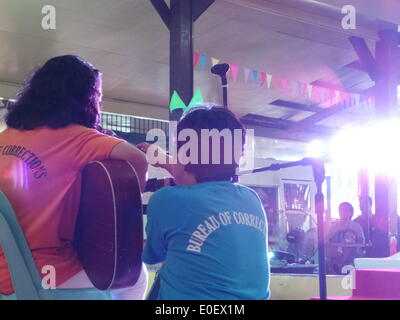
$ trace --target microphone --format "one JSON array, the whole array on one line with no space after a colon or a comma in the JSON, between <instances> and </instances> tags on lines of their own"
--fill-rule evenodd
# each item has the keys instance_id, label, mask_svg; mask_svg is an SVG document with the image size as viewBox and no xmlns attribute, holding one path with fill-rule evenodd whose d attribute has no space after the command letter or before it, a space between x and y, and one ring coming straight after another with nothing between
<instances>
[{"instance_id":1,"label":"microphone","mask_svg":"<svg viewBox=\"0 0 400 320\"><path fill-rule=\"evenodd\" d=\"M211 70L212 73L217 75L220 76L223 93L223 104L226 109L228 106L227 87L227 79L226 74L229 69L229 64L225 63L221 63L223 64L217 64L212 67Z\"/></svg>"},{"instance_id":2,"label":"microphone","mask_svg":"<svg viewBox=\"0 0 400 320\"><path fill-rule=\"evenodd\" d=\"M300 166L312 166L314 172L319 172L323 171L324 165L324 161L323 159L315 158L303 158L302 160L290 162L287 162L272 164L266 167L263 167L250 170L247 170L239 172L239 175L241 175L261 172L266 171L277 171L286 168Z\"/></svg>"},{"instance_id":3,"label":"microphone","mask_svg":"<svg viewBox=\"0 0 400 320\"><path fill-rule=\"evenodd\" d=\"M221 77L226 77L226 74L229 69L229 64L225 63L221 63L223 64L217 64L212 67L211 70L212 73L220 76Z\"/></svg>"}]
</instances>

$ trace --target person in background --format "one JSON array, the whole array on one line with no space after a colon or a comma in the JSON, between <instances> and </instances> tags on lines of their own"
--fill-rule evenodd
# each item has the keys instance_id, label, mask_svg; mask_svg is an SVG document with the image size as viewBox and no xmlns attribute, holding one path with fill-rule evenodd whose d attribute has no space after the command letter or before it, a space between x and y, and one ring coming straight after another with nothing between
<instances>
[{"instance_id":1,"label":"person in background","mask_svg":"<svg viewBox=\"0 0 400 320\"><path fill-rule=\"evenodd\" d=\"M232 134L235 129L240 131L243 139L238 152L243 153L245 130L234 114L225 108L216 106L199 106L189 110L178 123L177 131L178 135L188 129L194 130L198 138L198 158L193 162L186 164L172 164L170 156L166 165L159 164L173 175L178 186L165 187L154 193L148 204L147 242L142 256L144 263L153 264L163 262L160 272L160 288L157 299L178 300L231 300L239 299L254 300L269 299L269 275L267 219L261 202L255 191L242 185L235 183L238 164L234 156L235 161L228 163L224 161L226 154L221 152L226 146L234 151L233 143L219 137L221 150L209 150L211 143L200 135L201 129L229 130ZM206 151L210 158L212 153L221 151L220 164L200 164L200 155ZM183 148L184 142L177 141L178 151ZM140 147L150 147L143 143Z\"/></svg>"},{"instance_id":2,"label":"person in background","mask_svg":"<svg viewBox=\"0 0 400 320\"><path fill-rule=\"evenodd\" d=\"M371 239L372 223L374 220L374 215L372 212L372 199L370 196L366 197L363 196L359 198L359 206L361 213L358 217L354 219L354 221L361 225L362 228L365 236L367 244L369 243Z\"/></svg>"},{"instance_id":3,"label":"person in background","mask_svg":"<svg viewBox=\"0 0 400 320\"><path fill-rule=\"evenodd\" d=\"M263 206L265 212L267 217L268 227L269 234L270 240L273 233L276 234L276 230L273 229L277 229L278 217L277 211L276 213L271 205L269 196L265 191L261 190L257 192L258 196L259 196Z\"/></svg>"},{"instance_id":4,"label":"person in background","mask_svg":"<svg viewBox=\"0 0 400 320\"><path fill-rule=\"evenodd\" d=\"M330 267L329 269L338 274L342 274L342 268L347 265L352 265L354 262L354 258L359 257L363 255L362 247L365 247L365 237L362 228L359 223L352 221L354 210L353 206L348 202L342 202L339 206L339 212L340 220L335 223L329 228L327 237L328 259Z\"/></svg>"},{"instance_id":5,"label":"person in background","mask_svg":"<svg viewBox=\"0 0 400 320\"><path fill-rule=\"evenodd\" d=\"M117 159L130 161L137 173L143 191L146 178L147 162L143 153L135 147L120 139L103 134L97 130L99 126L102 91L101 73L85 60L76 56L67 55L50 59L34 73L18 96L16 102L9 106L6 118L7 129L0 133L0 190L4 192L14 209L40 274L43 266L50 265L54 267L56 272L56 284L58 288L94 288L82 267L72 244L80 197L80 172L91 161L106 159ZM140 278L135 286L112 292L115 299L143 299L147 285L147 272L144 265ZM13 288L4 253L0 250L0 293L4 295L13 294Z\"/></svg>"},{"instance_id":6,"label":"person in background","mask_svg":"<svg viewBox=\"0 0 400 320\"><path fill-rule=\"evenodd\" d=\"M386 245L385 241L388 240L385 235L379 226L379 223L376 214L373 214L372 209L373 201L372 203L372 199L369 195L368 197L359 197L359 204L361 215L357 217L354 221L360 224L363 229L366 238L365 257L382 257L386 256L382 249Z\"/></svg>"}]
</instances>

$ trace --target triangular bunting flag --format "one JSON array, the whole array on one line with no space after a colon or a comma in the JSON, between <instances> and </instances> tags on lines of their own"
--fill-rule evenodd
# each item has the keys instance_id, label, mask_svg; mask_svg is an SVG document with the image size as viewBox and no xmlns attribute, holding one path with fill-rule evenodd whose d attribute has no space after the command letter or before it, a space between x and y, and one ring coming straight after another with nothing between
<instances>
[{"instance_id":1,"label":"triangular bunting flag","mask_svg":"<svg viewBox=\"0 0 400 320\"><path fill-rule=\"evenodd\" d=\"M282 78L281 81L281 87L283 95L286 95L287 91L287 80L286 78Z\"/></svg>"},{"instance_id":2,"label":"triangular bunting flag","mask_svg":"<svg viewBox=\"0 0 400 320\"><path fill-rule=\"evenodd\" d=\"M236 82L237 78L238 68L238 66L234 64L230 64L230 68L232 71L232 77L235 82Z\"/></svg>"},{"instance_id":3,"label":"triangular bunting flag","mask_svg":"<svg viewBox=\"0 0 400 320\"><path fill-rule=\"evenodd\" d=\"M304 95L303 92L303 85L300 81L296 81L296 93L294 93L298 96L302 96Z\"/></svg>"},{"instance_id":4,"label":"triangular bunting flag","mask_svg":"<svg viewBox=\"0 0 400 320\"><path fill-rule=\"evenodd\" d=\"M261 72L244 68L244 80L246 84L249 80L251 71L252 81L262 86L266 84L267 88L281 89L282 95L304 96L318 104L323 104L324 106L337 104L349 107L364 107L373 110L375 103L375 98L372 96L367 96L359 94L355 94L312 85L295 80L289 80L285 78L281 78L265 72ZM173 93L170 103L170 111L177 109L181 109L185 110L194 106L199 103L204 101L200 89L197 89L189 105L187 107L175 90ZM207 62L207 56L193 51L193 68L200 64L201 69L205 69ZM229 62L229 68L227 72L227 76L231 76L234 82L237 81L239 66ZM211 57L211 65L214 66L221 60Z\"/></svg>"},{"instance_id":5,"label":"triangular bunting flag","mask_svg":"<svg viewBox=\"0 0 400 320\"><path fill-rule=\"evenodd\" d=\"M337 100L338 104L343 105L341 106L345 105L345 96L343 91L339 90L336 92L338 92L337 95Z\"/></svg>"},{"instance_id":6,"label":"triangular bunting flag","mask_svg":"<svg viewBox=\"0 0 400 320\"><path fill-rule=\"evenodd\" d=\"M200 54L196 52L194 52L193 55L193 60L194 58L193 63L193 65L195 68L200 58Z\"/></svg>"},{"instance_id":7,"label":"triangular bunting flag","mask_svg":"<svg viewBox=\"0 0 400 320\"><path fill-rule=\"evenodd\" d=\"M360 95L360 104L363 108L365 101L365 96L364 95Z\"/></svg>"},{"instance_id":8,"label":"triangular bunting flag","mask_svg":"<svg viewBox=\"0 0 400 320\"><path fill-rule=\"evenodd\" d=\"M355 105L354 100L354 95L353 94L349 94L349 106L351 107Z\"/></svg>"},{"instance_id":9,"label":"triangular bunting flag","mask_svg":"<svg viewBox=\"0 0 400 320\"><path fill-rule=\"evenodd\" d=\"M338 103L341 105L343 105L344 101L344 96L343 92L339 90L338 93Z\"/></svg>"},{"instance_id":10,"label":"triangular bunting flag","mask_svg":"<svg viewBox=\"0 0 400 320\"><path fill-rule=\"evenodd\" d=\"M212 66L213 66L219 63L220 60L215 58L211 58Z\"/></svg>"},{"instance_id":11,"label":"triangular bunting flag","mask_svg":"<svg viewBox=\"0 0 400 320\"><path fill-rule=\"evenodd\" d=\"M261 72L260 77L260 86L262 86L265 82L266 78L266 74L265 72Z\"/></svg>"},{"instance_id":12,"label":"triangular bunting flag","mask_svg":"<svg viewBox=\"0 0 400 320\"><path fill-rule=\"evenodd\" d=\"M351 106L351 95L347 92L344 93L344 98L346 106L349 107Z\"/></svg>"},{"instance_id":13,"label":"triangular bunting flag","mask_svg":"<svg viewBox=\"0 0 400 320\"><path fill-rule=\"evenodd\" d=\"M197 88L194 95L191 100L188 106L185 104L179 95L175 90L173 93L170 103L170 112L177 109L181 109L185 111L190 108L195 106L200 103L204 102L203 96L201 90Z\"/></svg>"},{"instance_id":14,"label":"triangular bunting flag","mask_svg":"<svg viewBox=\"0 0 400 320\"><path fill-rule=\"evenodd\" d=\"M335 103L335 91L331 89L328 89L329 101L330 105L334 105Z\"/></svg>"},{"instance_id":15,"label":"triangular bunting flag","mask_svg":"<svg viewBox=\"0 0 400 320\"><path fill-rule=\"evenodd\" d=\"M288 94L292 96L294 96L296 94L296 90L297 86L296 81L290 80L289 78L288 83Z\"/></svg>"},{"instance_id":16,"label":"triangular bunting flag","mask_svg":"<svg viewBox=\"0 0 400 320\"><path fill-rule=\"evenodd\" d=\"M253 71L253 78L256 83L258 83L258 71L254 70Z\"/></svg>"},{"instance_id":17,"label":"triangular bunting flag","mask_svg":"<svg viewBox=\"0 0 400 320\"><path fill-rule=\"evenodd\" d=\"M373 96L369 96L368 99L368 109L369 107L372 111L373 110L375 103L375 98Z\"/></svg>"},{"instance_id":18,"label":"triangular bunting flag","mask_svg":"<svg viewBox=\"0 0 400 320\"><path fill-rule=\"evenodd\" d=\"M293 80L287 79L287 93L290 95L294 95L296 87L295 82Z\"/></svg>"},{"instance_id":19,"label":"triangular bunting flag","mask_svg":"<svg viewBox=\"0 0 400 320\"><path fill-rule=\"evenodd\" d=\"M324 99L325 103L327 100L328 102L331 96L331 92L330 89L326 88L324 90Z\"/></svg>"},{"instance_id":20,"label":"triangular bunting flag","mask_svg":"<svg viewBox=\"0 0 400 320\"><path fill-rule=\"evenodd\" d=\"M230 77L231 73L231 68L229 63L227 63L229 67L227 72L226 75L228 77Z\"/></svg>"},{"instance_id":21,"label":"triangular bunting flag","mask_svg":"<svg viewBox=\"0 0 400 320\"><path fill-rule=\"evenodd\" d=\"M201 69L204 69L207 61L207 58L205 54L201 54L200 59Z\"/></svg>"},{"instance_id":22,"label":"triangular bunting flag","mask_svg":"<svg viewBox=\"0 0 400 320\"><path fill-rule=\"evenodd\" d=\"M282 86L281 85L279 77L275 76L273 76L272 84L274 89L278 89Z\"/></svg>"},{"instance_id":23,"label":"triangular bunting flag","mask_svg":"<svg viewBox=\"0 0 400 320\"><path fill-rule=\"evenodd\" d=\"M308 95L308 85L305 83L303 83L302 86L302 95L303 97L307 97Z\"/></svg>"},{"instance_id":24,"label":"triangular bunting flag","mask_svg":"<svg viewBox=\"0 0 400 320\"><path fill-rule=\"evenodd\" d=\"M272 80L272 76L271 74L267 74L266 77L267 87L268 89L271 88Z\"/></svg>"},{"instance_id":25,"label":"triangular bunting flag","mask_svg":"<svg viewBox=\"0 0 400 320\"><path fill-rule=\"evenodd\" d=\"M335 104L339 104L341 101L341 95L339 90L335 90L334 93L335 91L334 99L333 103Z\"/></svg>"},{"instance_id":26,"label":"triangular bunting flag","mask_svg":"<svg viewBox=\"0 0 400 320\"><path fill-rule=\"evenodd\" d=\"M356 94L354 95L355 101L355 106L359 106L360 102L361 95L360 94Z\"/></svg>"},{"instance_id":27,"label":"triangular bunting flag","mask_svg":"<svg viewBox=\"0 0 400 320\"><path fill-rule=\"evenodd\" d=\"M318 86L313 86L312 97L313 102L317 103L317 104L321 103L320 91L320 87Z\"/></svg>"},{"instance_id":28,"label":"triangular bunting flag","mask_svg":"<svg viewBox=\"0 0 400 320\"><path fill-rule=\"evenodd\" d=\"M201 90L198 88L197 88L193 97L191 100L191 101L187 108L188 109L195 106L196 105L205 101L204 100Z\"/></svg>"},{"instance_id":29,"label":"triangular bunting flag","mask_svg":"<svg viewBox=\"0 0 400 320\"><path fill-rule=\"evenodd\" d=\"M354 94L350 95L351 102L350 103L350 104L352 107L356 105L356 98L355 94Z\"/></svg>"},{"instance_id":30,"label":"triangular bunting flag","mask_svg":"<svg viewBox=\"0 0 400 320\"><path fill-rule=\"evenodd\" d=\"M358 101L359 101L357 97L357 94L353 94L352 97L352 106L356 106L358 105Z\"/></svg>"},{"instance_id":31,"label":"triangular bunting flag","mask_svg":"<svg viewBox=\"0 0 400 320\"><path fill-rule=\"evenodd\" d=\"M307 94L308 98L310 98L311 100L312 96L313 86L312 84L308 84L307 87Z\"/></svg>"},{"instance_id":32,"label":"triangular bunting flag","mask_svg":"<svg viewBox=\"0 0 400 320\"><path fill-rule=\"evenodd\" d=\"M326 101L327 99L327 89L322 87L320 89L320 93L321 101L322 103Z\"/></svg>"},{"instance_id":33,"label":"triangular bunting flag","mask_svg":"<svg viewBox=\"0 0 400 320\"><path fill-rule=\"evenodd\" d=\"M333 98L332 90L328 88L326 90L326 100L330 102L328 103L331 103Z\"/></svg>"},{"instance_id":34,"label":"triangular bunting flag","mask_svg":"<svg viewBox=\"0 0 400 320\"><path fill-rule=\"evenodd\" d=\"M185 104L182 100L179 95L175 90L171 98L170 105L170 112L171 112L176 109L181 109L185 110L186 109L186 105Z\"/></svg>"},{"instance_id":35,"label":"triangular bunting flag","mask_svg":"<svg viewBox=\"0 0 400 320\"><path fill-rule=\"evenodd\" d=\"M244 72L245 79L244 79L247 84L249 76L250 72L250 71L247 67L246 69L245 67Z\"/></svg>"}]
</instances>

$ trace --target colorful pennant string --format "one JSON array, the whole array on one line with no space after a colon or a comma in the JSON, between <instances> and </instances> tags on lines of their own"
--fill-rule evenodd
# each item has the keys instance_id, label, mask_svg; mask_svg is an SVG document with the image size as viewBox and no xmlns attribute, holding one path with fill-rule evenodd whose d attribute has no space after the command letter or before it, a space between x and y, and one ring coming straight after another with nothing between
<instances>
[{"instance_id":1,"label":"colorful pennant string","mask_svg":"<svg viewBox=\"0 0 400 320\"><path fill-rule=\"evenodd\" d=\"M243 70L243 79L245 83L254 83L262 86L266 85L266 89L271 89L280 90L283 95L289 95L295 97L303 97L311 100L316 104L321 104L321 106L326 106L338 104L342 104L349 107L361 105L367 107L373 107L375 101L374 97L327 88L291 79L284 78L264 71L252 70L246 67L242 68L235 64L229 63L230 69L226 75L232 77L233 81L237 83L238 79L239 69ZM196 52L193 55L193 60L195 68L200 62L200 68L205 69L208 59L207 55ZM211 56L210 61L212 66L219 63L221 60ZM177 105L182 106L177 99ZM250 82L250 74L252 78Z\"/></svg>"}]
</instances>

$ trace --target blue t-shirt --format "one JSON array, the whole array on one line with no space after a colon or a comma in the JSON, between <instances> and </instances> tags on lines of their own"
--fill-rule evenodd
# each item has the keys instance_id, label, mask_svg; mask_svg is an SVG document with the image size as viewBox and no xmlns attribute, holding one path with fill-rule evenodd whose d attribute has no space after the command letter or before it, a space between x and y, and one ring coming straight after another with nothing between
<instances>
[{"instance_id":1,"label":"blue t-shirt","mask_svg":"<svg viewBox=\"0 0 400 320\"><path fill-rule=\"evenodd\" d=\"M146 228L147 242L142 256L145 263L150 264L164 262L160 272L160 286L159 299L178 300L232 300L237 299L252 300L269 298L269 270L266 216L260 200L254 191L242 185L221 181L200 183L192 186L182 186L166 187L153 194L148 205L148 219Z\"/></svg>"}]
</instances>

